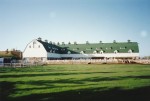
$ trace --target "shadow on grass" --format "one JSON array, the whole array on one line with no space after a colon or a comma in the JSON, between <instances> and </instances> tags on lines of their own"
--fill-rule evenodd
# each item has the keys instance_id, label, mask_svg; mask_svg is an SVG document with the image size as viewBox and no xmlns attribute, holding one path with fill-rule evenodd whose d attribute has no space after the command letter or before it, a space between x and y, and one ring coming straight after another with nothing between
<instances>
[{"instance_id":1,"label":"shadow on grass","mask_svg":"<svg viewBox=\"0 0 150 101\"><path fill-rule=\"evenodd\" d=\"M68 79L56 80L53 81L49 80L42 80L26 82L22 82L20 81L12 83L13 82L0 82L0 101L41 101L150 101L150 86L132 89L122 89L118 87L112 88L111 89L106 87L107 88L98 88L100 87L94 88L90 88L77 90L67 91L56 93L44 93L43 95L41 91L41 94L33 94L26 96L19 97L13 98L9 98L9 95L13 94L17 90L15 87L16 84L27 84L34 85L38 86L43 85L46 87L33 88L29 88L19 89L18 90L26 91L35 90L43 89L42 90L46 89L57 88L58 86L53 85L56 83L64 83L84 85L84 82L95 82L106 81L119 80L131 78L139 78L141 79L146 78L146 79L150 77L148 76L134 76L136 77L130 76L126 76L128 77L113 78L110 77L106 78L107 77L101 78L90 78L79 80Z\"/></svg>"},{"instance_id":2,"label":"shadow on grass","mask_svg":"<svg viewBox=\"0 0 150 101\"><path fill-rule=\"evenodd\" d=\"M75 73L77 72L69 73L70 72L62 73L52 73L54 72L50 73L42 73L41 71L41 74L16 74L18 75L13 74L1 75L0 74L0 78L12 78L25 77L29 77L42 76L57 76L70 75L84 74L97 74L95 73L100 74L113 73L117 73L115 72L79 72Z\"/></svg>"},{"instance_id":3,"label":"shadow on grass","mask_svg":"<svg viewBox=\"0 0 150 101\"><path fill-rule=\"evenodd\" d=\"M0 101L7 101L8 100L8 96L14 92L15 87L15 83L9 82L3 81L5 82L0 82Z\"/></svg>"},{"instance_id":4,"label":"shadow on grass","mask_svg":"<svg viewBox=\"0 0 150 101\"><path fill-rule=\"evenodd\" d=\"M114 88L106 90L100 91L97 90L100 89L104 89L102 88L86 89L70 91L63 92L57 93L38 94L34 94L27 96L20 97L9 100L12 101L44 101L150 101L150 86L148 87L144 87L138 88L131 90L124 90L120 88Z\"/></svg>"}]
</instances>

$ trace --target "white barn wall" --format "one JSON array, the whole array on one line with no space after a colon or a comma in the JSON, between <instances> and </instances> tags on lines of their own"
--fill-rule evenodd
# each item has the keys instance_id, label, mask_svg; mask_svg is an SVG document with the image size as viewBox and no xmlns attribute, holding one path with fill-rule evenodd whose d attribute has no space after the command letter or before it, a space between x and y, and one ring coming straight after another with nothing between
<instances>
[{"instance_id":1,"label":"white barn wall","mask_svg":"<svg viewBox=\"0 0 150 101\"><path fill-rule=\"evenodd\" d=\"M29 57L27 58L32 57L47 57L47 53L44 47L41 43L36 40L34 40L30 42L26 47L23 53L23 56L24 58ZM36 42L36 46L35 44L33 48L33 42ZM31 49L30 47L31 45ZM40 45L40 49L39 47Z\"/></svg>"}]
</instances>

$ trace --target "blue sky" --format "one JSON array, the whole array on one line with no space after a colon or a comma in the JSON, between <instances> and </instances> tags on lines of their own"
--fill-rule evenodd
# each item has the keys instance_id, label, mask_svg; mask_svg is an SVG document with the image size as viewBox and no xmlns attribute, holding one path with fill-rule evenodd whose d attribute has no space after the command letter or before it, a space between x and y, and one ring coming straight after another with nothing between
<instances>
[{"instance_id":1,"label":"blue sky","mask_svg":"<svg viewBox=\"0 0 150 101\"><path fill-rule=\"evenodd\" d=\"M106 42L113 42L113 40L119 41L123 42L129 40L139 43L140 53L141 56L145 56L150 55L150 0L0 0L0 50L12 49L13 48L23 51L27 44L34 39L40 37L44 40L46 39L50 41L57 42L65 42L65 43L77 41L79 43L84 43L88 40L89 42L94 43L101 41Z\"/></svg>"}]
</instances>

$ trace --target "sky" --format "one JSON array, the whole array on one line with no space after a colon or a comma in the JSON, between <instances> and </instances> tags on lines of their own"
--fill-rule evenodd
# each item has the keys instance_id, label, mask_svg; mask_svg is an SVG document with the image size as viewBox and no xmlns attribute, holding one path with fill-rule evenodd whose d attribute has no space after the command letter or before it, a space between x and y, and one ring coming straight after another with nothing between
<instances>
[{"instance_id":1,"label":"sky","mask_svg":"<svg viewBox=\"0 0 150 101\"><path fill-rule=\"evenodd\" d=\"M87 40L91 43L96 43L100 41L105 42L113 42L114 39L118 42L127 42L127 40L131 40L133 42L138 42L140 52L140 56L150 56L150 0L0 0L0 50L13 49L13 48L19 50L24 51L26 45L34 39L41 37L43 41L46 39L55 43L59 42L63 42L67 43L70 41L72 44L75 40L78 43L85 43Z\"/></svg>"}]
</instances>

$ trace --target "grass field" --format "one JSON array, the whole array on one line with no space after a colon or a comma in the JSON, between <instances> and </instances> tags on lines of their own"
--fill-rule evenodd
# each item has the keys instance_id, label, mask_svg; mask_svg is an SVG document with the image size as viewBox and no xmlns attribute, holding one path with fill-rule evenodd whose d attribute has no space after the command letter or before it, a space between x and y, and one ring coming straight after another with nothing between
<instances>
[{"instance_id":1,"label":"grass field","mask_svg":"<svg viewBox=\"0 0 150 101\"><path fill-rule=\"evenodd\" d=\"M96 65L91 64L87 65L55 65L27 68L0 68L0 101L150 101L150 65L130 64L110 64Z\"/></svg>"}]
</instances>

